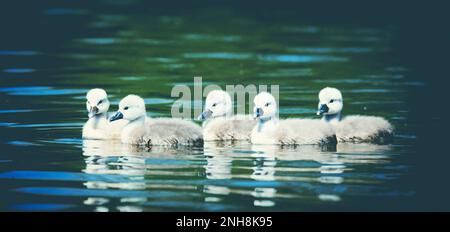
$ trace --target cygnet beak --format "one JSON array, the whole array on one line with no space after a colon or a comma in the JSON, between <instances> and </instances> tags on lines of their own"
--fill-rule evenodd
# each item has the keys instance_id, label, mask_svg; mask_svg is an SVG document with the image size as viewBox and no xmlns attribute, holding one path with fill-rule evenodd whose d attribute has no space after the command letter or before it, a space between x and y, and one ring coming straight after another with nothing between
<instances>
[{"instance_id":1,"label":"cygnet beak","mask_svg":"<svg viewBox=\"0 0 450 232\"><path fill-rule=\"evenodd\" d=\"M88 113L88 117L91 118L97 114L99 110L98 107L94 106L92 108L91 106Z\"/></svg>"},{"instance_id":2,"label":"cygnet beak","mask_svg":"<svg viewBox=\"0 0 450 232\"><path fill-rule=\"evenodd\" d=\"M328 106L325 104L321 104L318 111L317 110L317 115L323 115L323 114L328 112L329 110Z\"/></svg>"},{"instance_id":3,"label":"cygnet beak","mask_svg":"<svg viewBox=\"0 0 450 232\"><path fill-rule=\"evenodd\" d=\"M254 115L254 119L261 117L264 113L265 112L261 109L263 108L257 108L255 111Z\"/></svg>"},{"instance_id":4,"label":"cygnet beak","mask_svg":"<svg viewBox=\"0 0 450 232\"><path fill-rule=\"evenodd\" d=\"M210 110L208 109L204 111L198 116L197 120L199 120L203 121L211 117L213 112Z\"/></svg>"},{"instance_id":5,"label":"cygnet beak","mask_svg":"<svg viewBox=\"0 0 450 232\"><path fill-rule=\"evenodd\" d=\"M115 121L121 119L123 119L123 114L119 111L117 111L109 120L110 122Z\"/></svg>"}]
</instances>

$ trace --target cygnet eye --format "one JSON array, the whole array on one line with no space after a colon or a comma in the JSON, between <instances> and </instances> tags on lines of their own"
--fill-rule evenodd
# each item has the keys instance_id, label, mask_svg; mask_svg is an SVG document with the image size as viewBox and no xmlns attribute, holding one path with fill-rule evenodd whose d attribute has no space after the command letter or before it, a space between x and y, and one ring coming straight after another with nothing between
<instances>
[{"instance_id":1,"label":"cygnet eye","mask_svg":"<svg viewBox=\"0 0 450 232\"><path fill-rule=\"evenodd\" d=\"M87 103L90 104L90 102L91 101L87 100Z\"/></svg>"},{"instance_id":2,"label":"cygnet eye","mask_svg":"<svg viewBox=\"0 0 450 232\"><path fill-rule=\"evenodd\" d=\"M130 108L127 106L123 108L125 109L123 110L128 110Z\"/></svg>"},{"instance_id":3,"label":"cygnet eye","mask_svg":"<svg viewBox=\"0 0 450 232\"><path fill-rule=\"evenodd\" d=\"M102 104L103 102L103 100L100 100L98 103L98 105Z\"/></svg>"},{"instance_id":4,"label":"cygnet eye","mask_svg":"<svg viewBox=\"0 0 450 232\"><path fill-rule=\"evenodd\" d=\"M211 106L214 107L218 106L217 105L217 103L215 103Z\"/></svg>"},{"instance_id":5,"label":"cygnet eye","mask_svg":"<svg viewBox=\"0 0 450 232\"><path fill-rule=\"evenodd\" d=\"M331 103L335 102L334 101L334 99L332 99L328 102Z\"/></svg>"},{"instance_id":6,"label":"cygnet eye","mask_svg":"<svg viewBox=\"0 0 450 232\"><path fill-rule=\"evenodd\" d=\"M271 104L269 103L267 103L266 102L265 107L267 107Z\"/></svg>"}]
</instances>

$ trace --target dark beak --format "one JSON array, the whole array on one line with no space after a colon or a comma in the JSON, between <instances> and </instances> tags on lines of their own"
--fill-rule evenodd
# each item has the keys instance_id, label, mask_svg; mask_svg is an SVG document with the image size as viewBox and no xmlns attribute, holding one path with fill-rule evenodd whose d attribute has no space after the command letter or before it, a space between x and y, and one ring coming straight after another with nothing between
<instances>
[{"instance_id":1,"label":"dark beak","mask_svg":"<svg viewBox=\"0 0 450 232\"><path fill-rule=\"evenodd\" d=\"M258 118L264 114L263 110L261 108L257 108L255 111L254 117L255 119Z\"/></svg>"},{"instance_id":2,"label":"dark beak","mask_svg":"<svg viewBox=\"0 0 450 232\"><path fill-rule=\"evenodd\" d=\"M123 119L123 114L119 111L117 111L109 120L110 122L115 121L121 119Z\"/></svg>"},{"instance_id":3,"label":"dark beak","mask_svg":"<svg viewBox=\"0 0 450 232\"><path fill-rule=\"evenodd\" d=\"M317 115L323 115L323 114L328 112L329 110L328 106L326 104L322 104L322 106L321 104L317 113Z\"/></svg>"},{"instance_id":4,"label":"dark beak","mask_svg":"<svg viewBox=\"0 0 450 232\"><path fill-rule=\"evenodd\" d=\"M199 115L197 119L203 121L211 117L212 113L212 111L210 110L204 110L206 111L202 112L203 113Z\"/></svg>"},{"instance_id":5,"label":"dark beak","mask_svg":"<svg viewBox=\"0 0 450 232\"><path fill-rule=\"evenodd\" d=\"M99 110L95 105L94 107L90 107L90 109L88 113L88 117L90 118L97 114Z\"/></svg>"}]
</instances>

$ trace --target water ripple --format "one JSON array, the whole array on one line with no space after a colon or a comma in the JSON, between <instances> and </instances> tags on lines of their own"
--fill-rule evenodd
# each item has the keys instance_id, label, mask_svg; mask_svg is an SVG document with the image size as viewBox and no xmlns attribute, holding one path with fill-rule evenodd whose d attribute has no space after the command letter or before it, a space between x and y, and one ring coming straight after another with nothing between
<instances>
[{"instance_id":1,"label":"water ripple","mask_svg":"<svg viewBox=\"0 0 450 232\"><path fill-rule=\"evenodd\" d=\"M4 69L3 72L10 73L31 73L35 71L35 69L27 68L7 68L9 69Z\"/></svg>"},{"instance_id":2,"label":"water ripple","mask_svg":"<svg viewBox=\"0 0 450 232\"><path fill-rule=\"evenodd\" d=\"M29 51L25 50L21 51L7 50L0 50L0 55L11 56L31 56L38 55L41 53L37 51Z\"/></svg>"},{"instance_id":3,"label":"water ripple","mask_svg":"<svg viewBox=\"0 0 450 232\"><path fill-rule=\"evenodd\" d=\"M44 203L31 203L29 204L20 204L14 205L10 207L12 210L25 211L59 211L68 209L76 207L74 206L76 205L66 204Z\"/></svg>"},{"instance_id":4,"label":"water ripple","mask_svg":"<svg viewBox=\"0 0 450 232\"><path fill-rule=\"evenodd\" d=\"M55 89L51 87L43 86L24 86L22 87L10 87L0 88L0 92L4 92L10 95L18 95L29 96L50 95L65 95L78 94L82 94L86 93L87 89Z\"/></svg>"},{"instance_id":5,"label":"water ripple","mask_svg":"<svg viewBox=\"0 0 450 232\"><path fill-rule=\"evenodd\" d=\"M299 63L307 63L326 62L343 62L348 61L348 58L344 57L329 56L311 55L260 55L258 59L269 62L278 62Z\"/></svg>"},{"instance_id":6,"label":"water ripple","mask_svg":"<svg viewBox=\"0 0 450 232\"><path fill-rule=\"evenodd\" d=\"M252 57L252 54L242 53L235 53L221 52L218 52L214 53L187 53L183 54L184 59L185 58L192 59L248 59Z\"/></svg>"}]
</instances>

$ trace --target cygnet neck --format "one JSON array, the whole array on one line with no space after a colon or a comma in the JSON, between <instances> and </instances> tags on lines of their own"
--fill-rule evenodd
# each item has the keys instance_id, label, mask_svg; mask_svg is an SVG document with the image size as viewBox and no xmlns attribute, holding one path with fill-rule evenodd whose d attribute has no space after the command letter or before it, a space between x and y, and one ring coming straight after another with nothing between
<instances>
[{"instance_id":1,"label":"cygnet neck","mask_svg":"<svg viewBox=\"0 0 450 232\"><path fill-rule=\"evenodd\" d=\"M128 125L140 125L144 123L145 119L145 115L144 115L142 116L141 116L131 121L130 121Z\"/></svg>"},{"instance_id":2,"label":"cygnet neck","mask_svg":"<svg viewBox=\"0 0 450 232\"><path fill-rule=\"evenodd\" d=\"M278 118L272 117L271 117L267 119L263 119L259 118L258 120L257 127L257 131L260 132L266 129L276 125L278 124Z\"/></svg>"},{"instance_id":3,"label":"cygnet neck","mask_svg":"<svg viewBox=\"0 0 450 232\"><path fill-rule=\"evenodd\" d=\"M219 118L226 118L231 116L233 114L230 112L226 112L220 115L219 115L213 117L214 119Z\"/></svg>"},{"instance_id":4,"label":"cygnet neck","mask_svg":"<svg viewBox=\"0 0 450 232\"><path fill-rule=\"evenodd\" d=\"M107 113L105 112L103 113L97 114L91 117L89 120L91 120L92 124L91 124L93 128L97 128L99 123L100 123L101 120L107 120Z\"/></svg>"},{"instance_id":5,"label":"cygnet neck","mask_svg":"<svg viewBox=\"0 0 450 232\"><path fill-rule=\"evenodd\" d=\"M96 114L92 117L96 119L107 118L107 113L105 112L97 114Z\"/></svg>"},{"instance_id":6,"label":"cygnet neck","mask_svg":"<svg viewBox=\"0 0 450 232\"><path fill-rule=\"evenodd\" d=\"M336 114L326 115L323 116L323 120L327 122L332 123L339 122L341 119L341 114L339 113Z\"/></svg>"},{"instance_id":7,"label":"cygnet neck","mask_svg":"<svg viewBox=\"0 0 450 232\"><path fill-rule=\"evenodd\" d=\"M204 127L205 126L211 121L215 119L226 119L227 117L231 117L232 114L230 113L224 113L224 114L211 117L207 119L203 122Z\"/></svg>"},{"instance_id":8,"label":"cygnet neck","mask_svg":"<svg viewBox=\"0 0 450 232\"><path fill-rule=\"evenodd\" d=\"M122 132L122 138L128 138L132 134L134 130L138 128L142 128L144 125L145 119L145 115L140 117L139 117L134 120L130 121L129 122L123 129Z\"/></svg>"}]
</instances>

